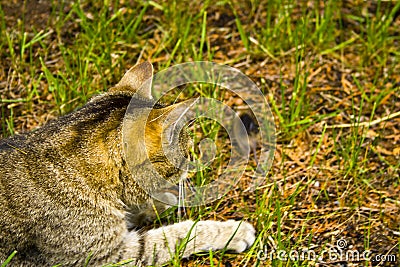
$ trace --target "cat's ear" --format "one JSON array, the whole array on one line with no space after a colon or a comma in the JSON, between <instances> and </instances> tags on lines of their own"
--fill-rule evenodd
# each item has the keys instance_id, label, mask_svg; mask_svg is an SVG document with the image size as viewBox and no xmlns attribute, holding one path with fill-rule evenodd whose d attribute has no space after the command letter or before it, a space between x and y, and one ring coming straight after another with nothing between
<instances>
[{"instance_id":1,"label":"cat's ear","mask_svg":"<svg viewBox=\"0 0 400 267\"><path fill-rule=\"evenodd\" d=\"M147 62L143 62L129 69L122 78L116 86L110 89L110 92L121 91L129 91L134 92L143 97L148 99L152 99L151 91L152 83L153 71L153 67L151 63Z\"/></svg>"},{"instance_id":2,"label":"cat's ear","mask_svg":"<svg viewBox=\"0 0 400 267\"><path fill-rule=\"evenodd\" d=\"M178 121L186 117L189 117L192 113L192 106L197 102L198 98L194 98L175 104L159 109L153 109L150 114L149 118L149 122L152 123L164 124L164 127L169 125L174 124Z\"/></svg>"},{"instance_id":3,"label":"cat's ear","mask_svg":"<svg viewBox=\"0 0 400 267\"><path fill-rule=\"evenodd\" d=\"M198 99L197 98L188 100L169 106L159 109L153 109L150 113L146 125L146 146L148 150L150 155L161 149L162 142L161 137L163 133L166 134L167 138L166 140L171 140L176 133L177 130L181 130L180 124L183 126L181 123L185 123L186 118L190 118L193 112L191 108L196 103Z\"/></svg>"}]
</instances>

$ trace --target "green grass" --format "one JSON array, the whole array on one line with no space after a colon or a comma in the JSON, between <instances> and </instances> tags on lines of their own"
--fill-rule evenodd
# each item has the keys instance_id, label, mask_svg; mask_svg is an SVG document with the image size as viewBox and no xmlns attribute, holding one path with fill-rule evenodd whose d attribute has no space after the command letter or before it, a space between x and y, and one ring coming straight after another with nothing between
<instances>
[{"instance_id":1,"label":"green grass","mask_svg":"<svg viewBox=\"0 0 400 267\"><path fill-rule=\"evenodd\" d=\"M249 76L265 94L275 117L277 132L277 149L274 162L263 186L254 192L246 192L246 183L242 182L225 197L209 206L188 209L184 217L210 219L245 218L256 226L258 235L256 242L249 251L239 256L227 253L216 252L182 261L176 257L170 266L223 266L229 263L235 266L289 266L310 266L312 262L297 260L287 262L276 259L257 260L257 253L267 247L288 251L303 248L312 248L319 252L342 237L359 250L372 249L381 253L400 254L399 237L400 226L395 217L399 212L400 171L398 130L399 118L383 119L400 110L400 54L398 49L400 42L399 17L400 1L363 1L345 2L332 0L323 2L286 0L210 1L195 3L188 1L126 1L85 1L71 3L55 1L39 4L36 10L27 1L11 7L6 0L0 2L0 59L1 126L0 137L6 137L38 127L50 119L71 111L85 103L91 96L106 90L117 82L127 68L146 59L154 63L156 72L183 62L198 60L214 61L236 67ZM198 183L211 178L227 163L225 134L217 123L200 119L199 135L213 138L220 144L216 158L211 167L192 175ZM185 91L185 98L201 95L226 101L223 92L211 87L199 85ZM21 16L12 10L21 10L25 7L27 11ZM177 221L178 217L172 214L169 222ZM367 124L381 119L378 124ZM253 169L250 165L246 175Z\"/></svg>"}]
</instances>

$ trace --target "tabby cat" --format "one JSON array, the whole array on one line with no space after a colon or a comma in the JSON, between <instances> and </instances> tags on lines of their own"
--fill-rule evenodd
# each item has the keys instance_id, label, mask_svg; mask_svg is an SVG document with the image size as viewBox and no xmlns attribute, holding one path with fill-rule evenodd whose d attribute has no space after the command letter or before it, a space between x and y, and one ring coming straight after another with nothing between
<instances>
[{"instance_id":1,"label":"tabby cat","mask_svg":"<svg viewBox=\"0 0 400 267\"><path fill-rule=\"evenodd\" d=\"M13 251L17 251L9 266L51 266L57 264L64 266L83 266L90 255L89 266L98 266L132 258L135 265L160 265L170 261L180 247L179 256L186 257L194 253L211 249L216 250L225 248L235 252L242 252L255 241L255 230L249 223L230 220L223 222L209 220L194 222L189 220L147 231L134 229L147 214L146 207L151 199L146 190L157 187L154 171L175 183L184 173L167 161L162 150L175 148L161 148L162 136L170 133L171 122L166 124L166 115L175 112L184 113L191 100L169 106L155 105L151 95L152 64L145 62L130 69L118 84L107 92L93 98L82 108L49 123L35 131L0 140L0 263L5 261ZM126 131L129 142L134 142L132 147L139 143L146 144L147 154L137 145L137 155L128 158L136 161L127 163L127 157L124 151L123 124L128 105L133 107L130 112L138 120L144 121L146 135L139 134L133 122ZM188 137L180 133L180 148L188 148ZM166 193L166 198L173 198L174 194ZM156 206L162 210L162 203L158 202Z\"/></svg>"}]
</instances>

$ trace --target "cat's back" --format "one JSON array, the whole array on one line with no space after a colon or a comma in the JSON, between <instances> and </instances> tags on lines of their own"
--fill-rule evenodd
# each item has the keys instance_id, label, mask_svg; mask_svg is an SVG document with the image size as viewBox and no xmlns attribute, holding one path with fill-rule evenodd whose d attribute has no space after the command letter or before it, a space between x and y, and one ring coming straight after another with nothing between
<instances>
[{"instance_id":1,"label":"cat's back","mask_svg":"<svg viewBox=\"0 0 400 267\"><path fill-rule=\"evenodd\" d=\"M56 221L72 210L79 210L84 205L90 206L94 202L85 176L89 176L93 172L86 162L99 161L99 154L84 153L90 150L89 145L102 147L100 143L100 137L105 132L109 133L119 127L126 108L130 99L128 95L100 97L88 103L76 111L49 122L37 129L30 132L0 139L0 260L13 251L2 251L4 243L9 247L26 247L30 245L24 243L35 238L34 234L44 228L43 223ZM92 167L99 169L98 165ZM109 151L100 151L106 153Z\"/></svg>"},{"instance_id":2,"label":"cat's back","mask_svg":"<svg viewBox=\"0 0 400 267\"><path fill-rule=\"evenodd\" d=\"M26 243L29 233L28 228L32 226L30 216L27 212L26 206L29 202L26 196L31 193L27 186L27 181L22 173L26 173L28 166L22 163L25 161L26 141L26 137L21 135L9 138L1 139L0 142L0 210L1 217L0 224L0 244L7 244L11 247L16 247L22 244ZM8 251L0 246L0 261L9 255L12 251Z\"/></svg>"}]
</instances>

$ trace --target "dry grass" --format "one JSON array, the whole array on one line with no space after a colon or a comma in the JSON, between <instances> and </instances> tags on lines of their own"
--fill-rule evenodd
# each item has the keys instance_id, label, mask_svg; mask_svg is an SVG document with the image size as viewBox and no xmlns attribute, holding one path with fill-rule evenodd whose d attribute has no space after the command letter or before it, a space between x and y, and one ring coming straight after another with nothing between
<instances>
[{"instance_id":1,"label":"dry grass","mask_svg":"<svg viewBox=\"0 0 400 267\"><path fill-rule=\"evenodd\" d=\"M285 9L282 1L250 1L246 3L224 2L198 4L139 2L133 4L123 1L118 5L112 1L107 9L94 2L86 1L79 8L66 1L60 9L55 3L39 2L2 1L1 5L0 78L2 137L34 129L60 114L70 111L85 102L92 94L104 90L117 81L125 69L139 61L150 60L160 70L177 63L196 60L210 60L240 69L254 81L266 95L276 118L277 142L274 162L265 184L254 192L247 192L247 179L242 179L236 190L212 206L189 210L187 216L217 219L246 218L258 228L258 241L248 253L243 255L213 254L181 261L182 266L242 266L287 265L303 266L316 264L308 261L257 260L256 253L266 247L286 250L308 248L319 252L332 246L341 238L348 242L347 249L370 250L375 254L397 255L397 262L381 261L361 261L320 263L320 266L394 266L400 262L400 177L400 52L400 26L399 5L394 2L359 1L331 2L306 1L299 4L291 0ZM134 33L119 33L133 18L137 18L145 6L143 16L128 27L135 28ZM109 33L101 35L99 25L116 14L120 14L108 24ZM24 31L28 41L36 36L44 38L32 43L22 52ZM92 44L90 38L99 43Z\"/></svg>"}]
</instances>

